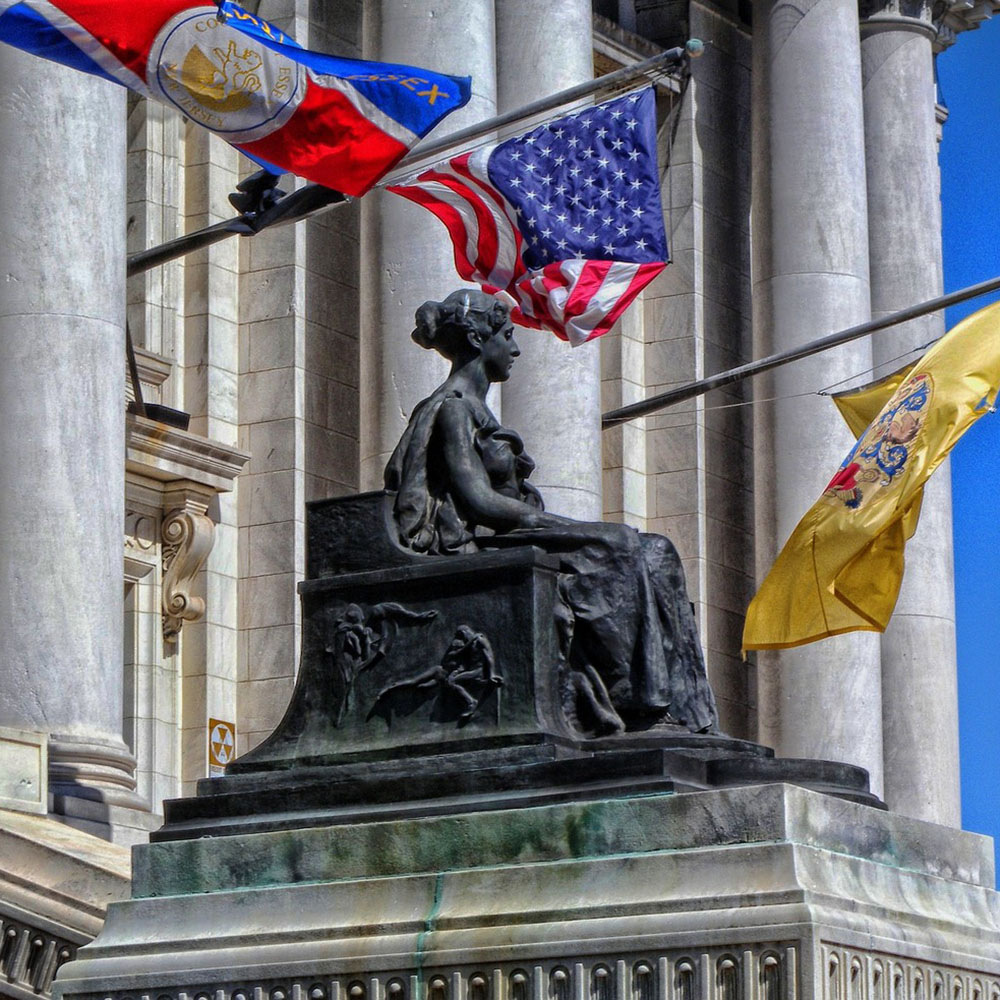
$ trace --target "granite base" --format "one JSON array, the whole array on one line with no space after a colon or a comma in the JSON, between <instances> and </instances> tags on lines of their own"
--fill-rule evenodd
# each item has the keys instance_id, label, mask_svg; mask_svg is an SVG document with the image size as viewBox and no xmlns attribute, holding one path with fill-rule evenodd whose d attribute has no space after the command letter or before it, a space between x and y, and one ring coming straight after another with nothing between
<instances>
[{"instance_id":1,"label":"granite base","mask_svg":"<svg viewBox=\"0 0 1000 1000\"><path fill-rule=\"evenodd\" d=\"M993 889L992 843L986 838L910 819L787 784L674 794L629 795L509 810L260 832L152 844L135 849L133 899L111 906L103 933L60 972L55 993L66 1000L122 1000L143 997L174 1000L681 1000L917 999L1000 996L1000 897Z\"/></svg>"}]
</instances>

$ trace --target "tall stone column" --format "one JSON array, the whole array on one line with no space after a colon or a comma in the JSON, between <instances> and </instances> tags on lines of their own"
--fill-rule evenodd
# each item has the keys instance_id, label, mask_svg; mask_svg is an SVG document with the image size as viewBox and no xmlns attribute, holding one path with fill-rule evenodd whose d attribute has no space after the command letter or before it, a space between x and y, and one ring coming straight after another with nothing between
<instances>
[{"instance_id":1,"label":"tall stone column","mask_svg":"<svg viewBox=\"0 0 1000 1000\"><path fill-rule=\"evenodd\" d=\"M125 92L117 86L0 46L0 142L4 167L0 174L0 212L5 234L0 246L0 472L0 685L0 724L49 733L50 791L56 792L56 810L79 816L74 800L91 799L87 816L99 825L109 805L133 803L135 763L122 740L123 521L124 517Z\"/></svg>"},{"instance_id":2,"label":"tall stone column","mask_svg":"<svg viewBox=\"0 0 1000 1000\"><path fill-rule=\"evenodd\" d=\"M441 299L464 283L455 270L453 251L444 226L426 210L393 193L371 192L362 200L361 271L361 400L360 449L361 489L381 489L383 469L407 422L414 405L431 392L447 373L447 365L435 353L419 349L409 338L416 310L426 299ZM495 115L494 26L494 0L413 0L404 4L394 0L373 0L364 5L363 44L365 58L431 67L439 72L472 76L473 94L469 104L448 116L432 135L436 138Z\"/></svg>"},{"instance_id":3,"label":"tall stone column","mask_svg":"<svg viewBox=\"0 0 1000 1000\"><path fill-rule=\"evenodd\" d=\"M600 402L600 344L592 343L573 349L547 332L520 328L517 339L522 353L510 382L503 386L504 419L524 437L526 449L538 465L531 478L553 512L588 520L602 519ZM503 113L593 77L591 0L553 0L545 4L544 30L539 30L539 6L534 0L497 0L497 88L498 112Z\"/></svg>"},{"instance_id":4,"label":"tall stone column","mask_svg":"<svg viewBox=\"0 0 1000 1000\"><path fill-rule=\"evenodd\" d=\"M856 0L815 0L794 4L784 0L758 0L754 9L754 128L753 203L755 355L788 348L869 319L867 212L859 34ZM867 767L876 794L882 789L881 683L878 636L858 632L776 654L759 654L760 737L782 755L836 759ZM777 402L759 404L755 443L759 575L765 571L801 516L815 502L851 445L851 436L827 399L800 395L866 371L870 366L870 347L858 342L775 371L769 392L756 387L757 396L777 396Z\"/></svg>"},{"instance_id":5,"label":"tall stone column","mask_svg":"<svg viewBox=\"0 0 1000 1000\"><path fill-rule=\"evenodd\" d=\"M895 2L869 12L860 26L866 136L872 315L877 318L942 293L940 196L932 41L935 35L929 3L919 18L901 14ZM891 809L919 818L960 826L957 696L950 475L945 464L926 486L918 531L907 545L905 578L897 607L881 643L885 778L885 800ZM872 340L873 360L886 373L919 357L914 351L944 333L943 313L936 313L877 334Z\"/></svg>"}]
</instances>

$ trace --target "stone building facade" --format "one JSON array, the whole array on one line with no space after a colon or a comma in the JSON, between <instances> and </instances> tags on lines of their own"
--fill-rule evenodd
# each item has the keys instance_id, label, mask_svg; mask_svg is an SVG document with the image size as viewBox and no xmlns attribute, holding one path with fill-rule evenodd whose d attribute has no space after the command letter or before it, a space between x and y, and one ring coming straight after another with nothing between
<instances>
[{"instance_id":1,"label":"stone building facade","mask_svg":"<svg viewBox=\"0 0 1000 1000\"><path fill-rule=\"evenodd\" d=\"M0 60L0 139L8 167L0 176L4 294L0 299L0 595L5 613L0 638L0 841L0 995L44 994L56 968L97 931L104 903L127 892L128 851L158 825L164 799L189 794L217 759L255 747L278 723L294 684L300 638L296 584L305 570L304 502L379 487L382 468L413 406L441 379L442 366L408 339L415 307L460 285L443 228L422 209L380 190L301 224L214 246L125 281L126 255L232 216L227 196L252 165L180 115L101 82L5 48ZM858 634L740 661L741 619L758 579L849 448L850 438L818 391L892 364L943 332L939 314L602 433L600 412L934 296L942 290L934 55L1000 7L1000 0L936 4L889 0L663 0L261 0L258 12L313 49L421 65L473 77L473 99L442 126L455 130L696 36L710 43L689 74L659 80L660 169L672 263L609 336L574 351L542 333L522 331L519 369L494 402L539 464L534 479L555 512L620 521L672 537L683 557L724 730L787 754L861 764L893 812L958 827L957 724L949 480L944 470L929 484L898 610L886 635ZM191 414L186 432L126 412L125 323L134 337L145 398Z\"/></svg>"}]
</instances>

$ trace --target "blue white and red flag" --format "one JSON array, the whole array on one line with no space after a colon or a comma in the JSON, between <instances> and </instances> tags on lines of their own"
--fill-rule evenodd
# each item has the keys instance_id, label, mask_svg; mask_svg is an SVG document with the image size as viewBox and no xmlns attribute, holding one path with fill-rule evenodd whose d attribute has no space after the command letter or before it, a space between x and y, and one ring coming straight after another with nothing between
<instances>
[{"instance_id":1,"label":"blue white and red flag","mask_svg":"<svg viewBox=\"0 0 1000 1000\"><path fill-rule=\"evenodd\" d=\"M645 286L665 267L668 259L656 157L655 101L651 87L543 124L528 133L445 160L387 187L429 209L446 225L453 240L457 272L465 279L478 282L486 291L510 298L513 319L526 326L549 329L575 346L606 333Z\"/></svg>"},{"instance_id":2,"label":"blue white and red flag","mask_svg":"<svg viewBox=\"0 0 1000 1000\"><path fill-rule=\"evenodd\" d=\"M362 195L447 114L469 101L470 78L454 77L409 66L344 59L303 49L283 32L230 2L193 4L179 0L21 0L0 0L0 41L112 81L170 105L262 163L275 166L350 195Z\"/></svg>"}]
</instances>

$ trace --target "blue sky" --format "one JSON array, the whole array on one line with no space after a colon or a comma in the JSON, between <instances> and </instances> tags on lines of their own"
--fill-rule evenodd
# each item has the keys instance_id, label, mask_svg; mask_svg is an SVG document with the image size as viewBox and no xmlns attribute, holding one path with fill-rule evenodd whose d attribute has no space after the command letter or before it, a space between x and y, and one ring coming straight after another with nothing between
<instances>
[{"instance_id":1,"label":"blue sky","mask_svg":"<svg viewBox=\"0 0 1000 1000\"><path fill-rule=\"evenodd\" d=\"M1000 838L1000 795L996 790L1000 758L1000 581L997 562L1000 541L1000 412L981 419L956 446L952 456L958 641L963 827ZM949 110L941 147L945 291L950 291L1000 275L1000 63L1000 15L976 30L960 35L956 44L938 58L939 95ZM952 308L947 315L949 326L998 297L994 295Z\"/></svg>"}]
</instances>

